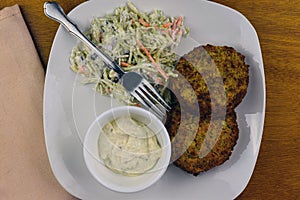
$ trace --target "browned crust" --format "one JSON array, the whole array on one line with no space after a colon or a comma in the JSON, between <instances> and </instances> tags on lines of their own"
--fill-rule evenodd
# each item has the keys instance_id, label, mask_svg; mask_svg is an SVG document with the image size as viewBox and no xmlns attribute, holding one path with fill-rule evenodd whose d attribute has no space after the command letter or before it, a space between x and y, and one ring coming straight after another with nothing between
<instances>
[{"instance_id":1,"label":"browned crust","mask_svg":"<svg viewBox=\"0 0 300 200\"><path fill-rule=\"evenodd\" d=\"M181 102L181 106L186 107L188 112L194 112L194 107L188 108L191 104L190 97L189 95L194 91L198 99L199 107L202 111L201 115L209 115L212 109L219 110L225 108L229 108L233 109L239 105L246 94L249 81L249 66L244 62L245 58L243 55L236 51L232 47L207 45L198 47L181 58L180 59L176 67L177 72L183 76L191 84L193 91L189 88L185 87L186 83L181 80L175 79L170 79L170 88L178 93L177 97Z\"/></svg>"},{"instance_id":2,"label":"browned crust","mask_svg":"<svg viewBox=\"0 0 300 200\"><path fill-rule=\"evenodd\" d=\"M237 141L239 132L238 126L236 120L236 115L234 108L239 105L246 94L249 81L249 67L244 61L246 58L231 47L206 45L207 46L200 46L182 57L177 64L176 69L183 78L175 79L170 79L170 89L175 93L177 100L169 114L166 125L168 131L172 142L172 159L175 160L174 164L189 173L197 175L201 172L208 170L223 163L228 160ZM213 108L216 113L221 113L219 116L211 115ZM196 95L197 106L193 101L192 95ZM191 86L187 88L187 82ZM200 117L199 111L196 107L200 108Z\"/></svg>"},{"instance_id":3,"label":"browned crust","mask_svg":"<svg viewBox=\"0 0 300 200\"><path fill-rule=\"evenodd\" d=\"M212 120L208 119L200 120L195 115L188 113L181 114L179 106L176 106L170 113L167 129L170 134L172 145L172 158L177 160L175 160L174 164L189 173L197 175L201 172L208 170L223 163L228 160L237 141L239 132L236 120L236 114L234 110L228 110L224 119L216 119ZM198 127L194 125L198 123ZM183 148L186 151L182 151Z\"/></svg>"}]
</instances>

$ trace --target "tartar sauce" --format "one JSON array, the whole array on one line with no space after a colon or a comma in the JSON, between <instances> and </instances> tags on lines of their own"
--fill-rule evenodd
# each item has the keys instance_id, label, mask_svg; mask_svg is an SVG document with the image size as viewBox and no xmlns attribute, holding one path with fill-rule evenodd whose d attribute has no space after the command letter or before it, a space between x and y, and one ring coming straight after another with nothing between
<instances>
[{"instance_id":1,"label":"tartar sauce","mask_svg":"<svg viewBox=\"0 0 300 200\"><path fill-rule=\"evenodd\" d=\"M148 171L154 167L161 156L161 147L154 132L143 123L135 120L129 117L120 117L105 125L102 129L102 131L99 137L98 146L100 158L103 160L104 164L114 172L129 176L142 174Z\"/></svg>"}]
</instances>

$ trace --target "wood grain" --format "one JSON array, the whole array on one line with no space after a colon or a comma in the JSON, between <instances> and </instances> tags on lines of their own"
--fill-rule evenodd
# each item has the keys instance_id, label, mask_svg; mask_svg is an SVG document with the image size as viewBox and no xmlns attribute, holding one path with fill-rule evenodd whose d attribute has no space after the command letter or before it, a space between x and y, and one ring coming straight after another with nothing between
<instances>
[{"instance_id":1,"label":"wood grain","mask_svg":"<svg viewBox=\"0 0 300 200\"><path fill-rule=\"evenodd\" d=\"M254 173L248 185L244 191L237 199L300 199L300 131L300 93L299 89L300 71L300 0L282 0L278 1L268 0L258 0L254 1L250 0L216 0L216 2L229 6L237 10L246 16L256 29L259 37L263 54L267 89L267 106L264 133L260 152ZM43 13L43 1L37 0L0 0L0 9L6 6L10 6L18 3L21 7L24 17L30 31L43 64L46 66L50 50L54 36L59 25L45 17ZM63 0L57 0L64 8L67 13L77 5L83 2L83 0L75 0L71 1Z\"/></svg>"},{"instance_id":2,"label":"wood grain","mask_svg":"<svg viewBox=\"0 0 300 200\"><path fill-rule=\"evenodd\" d=\"M264 132L261 148L256 167L253 175L248 186L238 199L300 199L300 158L299 154L300 130L300 100L299 96L300 64L300 1L291 1L287 0L277 1L260 0L256 1L231 1L217 0L217 2L227 5L243 13L255 27L259 37L263 54L265 72L267 89L267 105Z\"/></svg>"}]
</instances>

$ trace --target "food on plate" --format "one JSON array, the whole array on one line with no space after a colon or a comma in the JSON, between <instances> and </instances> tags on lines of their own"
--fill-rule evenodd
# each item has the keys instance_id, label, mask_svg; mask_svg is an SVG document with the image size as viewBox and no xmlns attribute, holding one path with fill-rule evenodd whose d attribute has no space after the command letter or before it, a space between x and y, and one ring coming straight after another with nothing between
<instances>
[{"instance_id":1,"label":"food on plate","mask_svg":"<svg viewBox=\"0 0 300 200\"><path fill-rule=\"evenodd\" d=\"M172 144L172 154L175 165L188 172L197 175L202 171L206 171L225 162L229 158L234 147L237 141L239 132L234 109L238 106L246 94L249 81L249 67L244 60L246 58L231 47L207 45L198 47L181 57L176 67L178 73L185 77L186 81L170 79L170 88L176 96L173 107L168 116L166 126L171 138ZM197 97L198 105L192 104L193 94Z\"/></svg>"},{"instance_id":2,"label":"food on plate","mask_svg":"<svg viewBox=\"0 0 300 200\"><path fill-rule=\"evenodd\" d=\"M148 171L154 167L161 156L162 150L155 133L148 127L143 123L129 117L120 117L106 124L102 129L98 142L98 146L100 158L101 158L106 166L113 171L125 175L132 176L142 174Z\"/></svg>"},{"instance_id":3,"label":"food on plate","mask_svg":"<svg viewBox=\"0 0 300 200\"><path fill-rule=\"evenodd\" d=\"M181 57L178 62L175 69L176 69L178 74L178 78L170 78L169 83L169 88L174 95L172 98L177 100L172 101L180 104L180 107L183 112L188 112L197 114L199 111L202 118L209 114L211 110L209 106L211 101L209 91L206 83L203 78L201 74L192 64L182 57Z\"/></svg>"},{"instance_id":4,"label":"food on plate","mask_svg":"<svg viewBox=\"0 0 300 200\"><path fill-rule=\"evenodd\" d=\"M189 30L185 27L182 16L176 17L169 17L159 10L148 12L141 12L129 1L125 6L118 7L112 13L102 17L95 18L86 32L86 36L97 46L104 51L123 67L126 72L134 71L140 73L150 82L165 87L160 87L160 93L164 95L166 102L174 102L173 108L168 115L166 126L169 132L172 142L172 155L175 165L190 173L197 175L202 171L206 171L225 162L230 156L238 137L238 128L234 109L239 105L246 94L249 81L249 67L245 62L244 56L231 47L207 45L197 47L180 58L174 51L180 42L182 37L188 34ZM153 167L158 158L158 154L153 154L152 150L157 149L159 145L153 135L150 141L126 135L119 127L113 127L114 122L107 125L103 130L108 130L106 134L101 134L104 139L99 141L100 154L108 167L118 172L130 175L143 173ZM138 105L137 101L118 83L119 77L117 73L106 67L103 61L82 43L73 48L70 58L71 69L84 77L83 83L92 83L96 85L94 89L103 95L107 95L117 99L126 104L133 105ZM141 145L148 142L154 145L142 150ZM168 87L176 97L174 101L168 92L164 93ZM131 154L132 149L137 152L142 153L141 157ZM145 151L150 151L151 156L143 155ZM123 144L123 137L127 138ZM130 120L127 125L134 122Z\"/></svg>"},{"instance_id":5,"label":"food on plate","mask_svg":"<svg viewBox=\"0 0 300 200\"><path fill-rule=\"evenodd\" d=\"M198 119L194 114L181 112L179 105L175 105L177 106L171 110L167 128L171 138L172 144L172 156L176 159L174 163L175 165L193 175L197 175L201 172L206 171L225 162L229 158L238 138L239 129L236 120L236 114L234 110L228 110L225 119L216 119L212 120L208 119Z\"/></svg>"},{"instance_id":6,"label":"food on plate","mask_svg":"<svg viewBox=\"0 0 300 200\"><path fill-rule=\"evenodd\" d=\"M220 75L223 79L226 96L226 107L235 108L242 100L246 94L248 86L249 80L249 66L245 62L245 56L235 50L234 48L226 46L219 46L207 45L196 48L192 51L185 55L185 59L189 61L197 59L200 61L201 66L198 68L202 75L205 76L205 80L208 79L214 79ZM215 64L220 74L214 74L210 73L210 68ZM206 57L207 53L209 56L209 60L204 60L203 57ZM217 85L212 88L216 88L219 86ZM196 67L199 65L195 65ZM218 100L217 103L222 104L218 102Z\"/></svg>"},{"instance_id":7,"label":"food on plate","mask_svg":"<svg viewBox=\"0 0 300 200\"><path fill-rule=\"evenodd\" d=\"M155 10L151 12L143 12L139 10L129 1L125 6L118 7L113 12L102 17L94 18L89 28L86 32L86 35L95 45L103 50L121 65L126 72L133 71L140 73L150 82L156 84L165 85L170 77L176 77L174 70L178 57L173 50L177 47L180 42L182 37L188 34L188 30L184 25L182 16L175 17L167 16L160 10ZM83 83L91 83L96 85L94 88L102 94L111 96L127 104L134 105L138 102L117 82L119 78L117 73L107 68L102 60L94 54L82 43L73 48L70 58L70 66L72 70L80 74L84 77Z\"/></svg>"},{"instance_id":8,"label":"food on plate","mask_svg":"<svg viewBox=\"0 0 300 200\"><path fill-rule=\"evenodd\" d=\"M192 86L199 100L199 106L203 116L210 113L212 109L215 109L217 114L218 109L222 109L224 107L233 109L240 103L246 94L249 81L249 66L244 62L245 56L236 51L232 47L222 46L204 45L206 46L200 46L181 57L176 67L176 70L187 79L187 80ZM180 97L184 99L183 103L190 105L189 98L187 88L182 86L177 80L171 78L170 85L171 90L180 90ZM193 111L194 107L188 110Z\"/></svg>"}]
</instances>

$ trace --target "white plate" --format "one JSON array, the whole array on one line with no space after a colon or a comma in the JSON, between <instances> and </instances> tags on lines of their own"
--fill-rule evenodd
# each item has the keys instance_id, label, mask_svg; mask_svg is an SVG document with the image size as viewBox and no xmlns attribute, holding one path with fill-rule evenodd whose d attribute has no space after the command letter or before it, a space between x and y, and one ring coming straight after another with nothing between
<instances>
[{"instance_id":1,"label":"white plate","mask_svg":"<svg viewBox=\"0 0 300 200\"><path fill-rule=\"evenodd\" d=\"M69 57L72 48L78 42L61 27L57 31L50 54L45 83L44 100L44 124L46 144L51 167L55 176L61 185L71 194L81 199L170 199L174 200L189 199L233 199L241 193L248 183L253 172L260 146L263 130L266 97L265 90L265 81L262 57L258 38L254 28L242 14L232 9L209 1L191 0L187 1L177 0L134 0L133 2L142 10L149 11L155 9L163 9L167 15L177 16L181 15L185 16L186 25L190 27L190 36L195 39L201 44L226 45L233 47L246 56L246 61L250 66L250 82L246 97L236 110L238 115L238 123L240 131L239 139L231 157L224 164L198 176L194 177L171 165L167 172L159 182L147 190L131 194L125 194L113 192L98 184L90 174L84 163L82 148L82 140L89 125L98 114L111 107L115 102L94 92L91 86L82 86L79 79L69 68ZM102 16L113 11L114 8L124 4L127 0L92 0L79 5L69 13L69 17L78 24L81 30L85 30L94 16Z\"/></svg>"}]
</instances>

